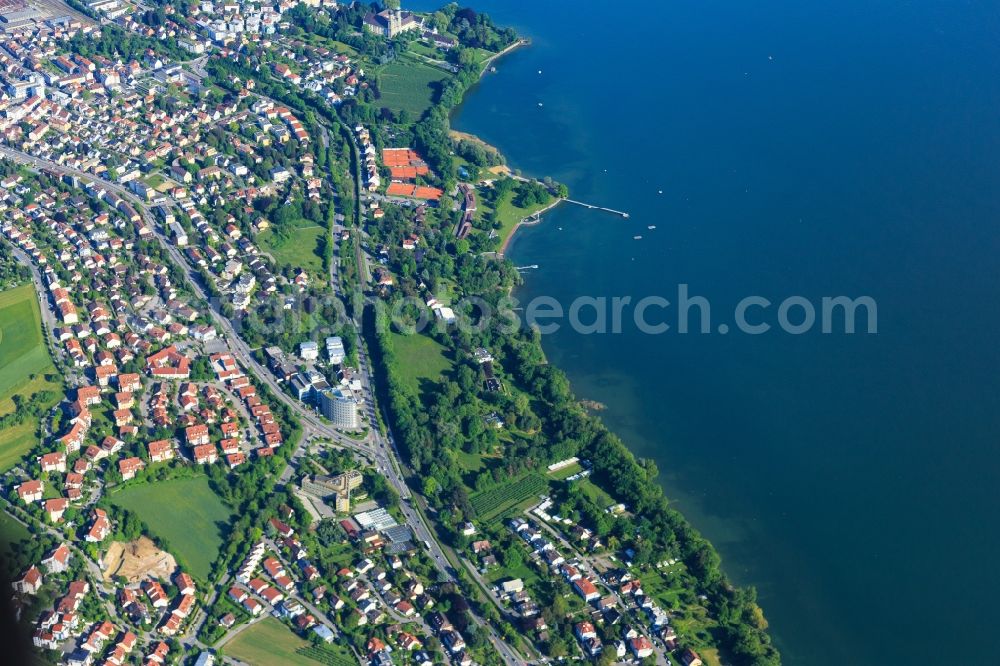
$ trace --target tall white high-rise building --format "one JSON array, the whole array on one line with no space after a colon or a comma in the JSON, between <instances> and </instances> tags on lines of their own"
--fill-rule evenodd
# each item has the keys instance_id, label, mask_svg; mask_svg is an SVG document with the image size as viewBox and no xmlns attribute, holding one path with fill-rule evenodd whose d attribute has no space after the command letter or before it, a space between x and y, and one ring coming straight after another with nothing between
<instances>
[{"instance_id":1,"label":"tall white high-rise building","mask_svg":"<svg viewBox=\"0 0 1000 666\"><path fill-rule=\"evenodd\" d=\"M321 413L333 423L335 427L352 430L361 428L360 410L358 402L351 392L337 388L321 392L318 396L318 406Z\"/></svg>"}]
</instances>

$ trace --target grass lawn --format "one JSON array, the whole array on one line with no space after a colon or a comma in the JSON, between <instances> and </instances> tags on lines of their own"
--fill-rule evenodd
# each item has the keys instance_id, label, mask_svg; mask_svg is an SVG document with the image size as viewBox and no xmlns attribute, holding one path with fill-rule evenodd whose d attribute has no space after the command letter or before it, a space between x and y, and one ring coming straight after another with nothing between
<instances>
[{"instance_id":1,"label":"grass lawn","mask_svg":"<svg viewBox=\"0 0 1000 666\"><path fill-rule=\"evenodd\" d=\"M14 395L20 395L27 398L43 390L53 391L61 399L63 392L63 387L55 372L56 368L52 367L44 373L39 373L19 384L15 390L8 394L0 397L0 417L15 410ZM51 382L49 378L57 380Z\"/></svg>"},{"instance_id":2,"label":"grass lawn","mask_svg":"<svg viewBox=\"0 0 1000 666\"><path fill-rule=\"evenodd\" d=\"M329 40L329 44L339 52L352 57L356 57L358 53L356 49L349 45L343 42L333 40Z\"/></svg>"},{"instance_id":3,"label":"grass lawn","mask_svg":"<svg viewBox=\"0 0 1000 666\"><path fill-rule=\"evenodd\" d=\"M404 335L392 332L392 341L397 367L394 369L403 385L409 387L416 396L421 394L421 381L440 381L444 372L450 369L452 364L446 354L445 348L436 341L422 334Z\"/></svg>"},{"instance_id":4,"label":"grass lawn","mask_svg":"<svg viewBox=\"0 0 1000 666\"><path fill-rule=\"evenodd\" d=\"M336 51L339 54L345 54L352 58L356 57L358 54L357 50L345 43L324 37L311 33L306 33L301 36L303 41L314 46L319 46Z\"/></svg>"},{"instance_id":5,"label":"grass lawn","mask_svg":"<svg viewBox=\"0 0 1000 666\"><path fill-rule=\"evenodd\" d=\"M588 478L573 482L578 485L585 495L589 496L599 507L606 508L616 503L613 497L594 483Z\"/></svg>"},{"instance_id":6,"label":"grass lawn","mask_svg":"<svg viewBox=\"0 0 1000 666\"><path fill-rule=\"evenodd\" d=\"M5 512L0 511L0 553L5 552L8 546L14 543L31 539L31 535L27 528Z\"/></svg>"},{"instance_id":7,"label":"grass lawn","mask_svg":"<svg viewBox=\"0 0 1000 666\"><path fill-rule=\"evenodd\" d=\"M434 102L437 97L440 83L450 76L445 71L411 58L402 57L395 60L379 72L380 89L382 96L376 103L377 106L386 107L395 112L404 110L410 115L412 120L418 119Z\"/></svg>"},{"instance_id":8,"label":"grass lawn","mask_svg":"<svg viewBox=\"0 0 1000 666\"><path fill-rule=\"evenodd\" d=\"M444 60L443 56L436 48L418 41L414 41L407 46L408 52L409 53L420 55L429 58L437 60Z\"/></svg>"},{"instance_id":9,"label":"grass lawn","mask_svg":"<svg viewBox=\"0 0 1000 666\"><path fill-rule=\"evenodd\" d=\"M7 429L0 432L0 471L8 470L17 464L23 456L39 442L36 435L37 421L32 419Z\"/></svg>"},{"instance_id":10,"label":"grass lawn","mask_svg":"<svg viewBox=\"0 0 1000 666\"><path fill-rule=\"evenodd\" d=\"M570 476L571 476L582 471L583 467L577 462L557 470L548 472L548 476L556 480L563 480Z\"/></svg>"},{"instance_id":11,"label":"grass lawn","mask_svg":"<svg viewBox=\"0 0 1000 666\"><path fill-rule=\"evenodd\" d=\"M322 255L324 238L327 233L327 229L302 219L301 226L296 226L286 238L279 238L270 231L265 231L258 235L257 239L263 251L271 254L278 264L285 264L304 269L315 278L322 278L323 270L323 259Z\"/></svg>"},{"instance_id":12,"label":"grass lawn","mask_svg":"<svg viewBox=\"0 0 1000 666\"><path fill-rule=\"evenodd\" d=\"M529 563L529 556L526 550L524 560L519 566L512 568L498 567L490 570L483 578L489 583L494 584L513 579L520 579L529 587L533 587L540 583L540 577Z\"/></svg>"},{"instance_id":13,"label":"grass lawn","mask_svg":"<svg viewBox=\"0 0 1000 666\"><path fill-rule=\"evenodd\" d=\"M352 565L356 558L357 554L354 546L349 543L343 543L335 542L328 546L320 546L323 553L333 562L340 566L348 567Z\"/></svg>"},{"instance_id":14,"label":"grass lawn","mask_svg":"<svg viewBox=\"0 0 1000 666\"><path fill-rule=\"evenodd\" d=\"M707 666L721 666L721 659L717 648L703 648L697 652Z\"/></svg>"},{"instance_id":15,"label":"grass lawn","mask_svg":"<svg viewBox=\"0 0 1000 666\"><path fill-rule=\"evenodd\" d=\"M483 454L468 453L464 451L459 451L455 453L456 462L461 469L470 472L478 472L486 466Z\"/></svg>"},{"instance_id":16,"label":"grass lawn","mask_svg":"<svg viewBox=\"0 0 1000 666\"><path fill-rule=\"evenodd\" d=\"M498 203L496 210L497 219L501 224L501 228L497 231L502 243L506 243L513 232L517 224L524 218L529 216L551 204L551 201L544 204L539 204L526 208L522 208L517 206L513 203L514 193L507 193Z\"/></svg>"},{"instance_id":17,"label":"grass lawn","mask_svg":"<svg viewBox=\"0 0 1000 666\"><path fill-rule=\"evenodd\" d=\"M14 570L16 563L22 561L18 554L33 538L28 529L4 511L0 511L0 575L16 576L23 572ZM30 599L29 606L25 611L32 614L25 617L34 617L46 606L50 606L52 601L51 595L46 595L44 591L42 595ZM15 544L19 544L19 548L14 548ZM47 596L48 604L44 604Z\"/></svg>"},{"instance_id":18,"label":"grass lawn","mask_svg":"<svg viewBox=\"0 0 1000 666\"><path fill-rule=\"evenodd\" d=\"M0 397L8 397L29 381L32 374L38 374L51 371L53 366L42 337L39 307L33 286L29 284L14 288L0 293Z\"/></svg>"},{"instance_id":19,"label":"grass lawn","mask_svg":"<svg viewBox=\"0 0 1000 666\"><path fill-rule=\"evenodd\" d=\"M111 502L136 513L154 535L165 540L169 546L168 550L194 575L204 580L209 577L212 564L217 557L233 513L212 490L205 476L155 482L139 486L132 486L110 495Z\"/></svg>"},{"instance_id":20,"label":"grass lawn","mask_svg":"<svg viewBox=\"0 0 1000 666\"><path fill-rule=\"evenodd\" d=\"M297 653L298 650L310 647L310 643L297 636L290 629L275 618L269 617L244 630L224 646L225 654L255 666L316 666L317 661Z\"/></svg>"},{"instance_id":21,"label":"grass lawn","mask_svg":"<svg viewBox=\"0 0 1000 666\"><path fill-rule=\"evenodd\" d=\"M649 596L655 599L665 608L677 608L685 604L680 599L680 595L684 590L683 580L680 575L662 572L651 568L648 572L642 573L639 577L642 582L643 591ZM683 564L678 564L671 568L683 569Z\"/></svg>"},{"instance_id":22,"label":"grass lawn","mask_svg":"<svg viewBox=\"0 0 1000 666\"><path fill-rule=\"evenodd\" d=\"M475 48L474 50L476 54L476 60L479 64L483 64L490 58L496 54L496 52L481 48Z\"/></svg>"},{"instance_id":23,"label":"grass lawn","mask_svg":"<svg viewBox=\"0 0 1000 666\"><path fill-rule=\"evenodd\" d=\"M29 284L0 292L0 416L12 412L15 408L13 399L16 394L27 399L39 391L48 390L53 392L53 401L46 408L62 397L62 388L60 382L50 382L45 376L54 374L55 370L42 336L40 312L33 285ZM36 432L38 425L37 419L31 419L0 432L0 470L9 469L37 443Z\"/></svg>"}]
</instances>

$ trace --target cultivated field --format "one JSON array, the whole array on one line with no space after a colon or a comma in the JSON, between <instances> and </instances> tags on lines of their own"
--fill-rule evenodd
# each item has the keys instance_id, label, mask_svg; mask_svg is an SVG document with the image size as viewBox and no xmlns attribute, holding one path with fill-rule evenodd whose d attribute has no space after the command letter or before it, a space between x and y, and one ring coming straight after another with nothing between
<instances>
[{"instance_id":1,"label":"cultivated field","mask_svg":"<svg viewBox=\"0 0 1000 666\"><path fill-rule=\"evenodd\" d=\"M205 580L210 575L211 567L218 555L232 517L231 511L211 489L205 476L163 481L128 487L109 496L111 502L135 513L148 527L152 534L166 541L168 548L191 574Z\"/></svg>"},{"instance_id":2,"label":"cultivated field","mask_svg":"<svg viewBox=\"0 0 1000 666\"><path fill-rule=\"evenodd\" d=\"M414 119L419 118L433 104L442 81L450 75L445 71L409 58L400 58L387 65L379 74L380 89L382 97L375 105L389 108L395 112L404 110Z\"/></svg>"},{"instance_id":3,"label":"cultivated field","mask_svg":"<svg viewBox=\"0 0 1000 666\"><path fill-rule=\"evenodd\" d=\"M470 499L473 508L481 520L488 521L500 516L508 510L525 502L534 501L548 489L548 481L539 473L529 473L516 481L472 495Z\"/></svg>"}]
</instances>

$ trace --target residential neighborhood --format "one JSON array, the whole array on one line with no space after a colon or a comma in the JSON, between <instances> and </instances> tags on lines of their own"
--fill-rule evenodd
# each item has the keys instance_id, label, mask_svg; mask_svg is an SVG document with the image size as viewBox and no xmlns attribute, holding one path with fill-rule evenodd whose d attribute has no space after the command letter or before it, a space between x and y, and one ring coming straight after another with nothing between
<instances>
[{"instance_id":1,"label":"residential neighborhood","mask_svg":"<svg viewBox=\"0 0 1000 666\"><path fill-rule=\"evenodd\" d=\"M518 284L519 274L502 252L519 223L566 198L565 185L515 174L492 146L449 130L448 114L503 55L527 42L475 10L450 4L435 12L326 0L156 2L107 0L37 3L13 0L0 9L0 555L32 661L73 666L317 664L509 666L563 662L722 665L719 637L733 629L718 600L732 593L712 565L697 567L705 543L667 508L632 455L596 425L545 359L532 332L479 322Z\"/></svg>"}]
</instances>

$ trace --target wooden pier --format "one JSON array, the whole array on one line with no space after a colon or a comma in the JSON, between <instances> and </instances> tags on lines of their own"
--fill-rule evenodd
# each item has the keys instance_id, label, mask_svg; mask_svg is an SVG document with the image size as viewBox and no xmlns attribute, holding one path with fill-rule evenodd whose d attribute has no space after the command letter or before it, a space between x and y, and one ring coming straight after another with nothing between
<instances>
[{"instance_id":1,"label":"wooden pier","mask_svg":"<svg viewBox=\"0 0 1000 666\"><path fill-rule=\"evenodd\" d=\"M563 201L590 209L602 211L617 215L627 219L629 217L629 213L609 208L586 203L566 198Z\"/></svg>"}]
</instances>

